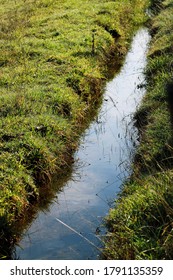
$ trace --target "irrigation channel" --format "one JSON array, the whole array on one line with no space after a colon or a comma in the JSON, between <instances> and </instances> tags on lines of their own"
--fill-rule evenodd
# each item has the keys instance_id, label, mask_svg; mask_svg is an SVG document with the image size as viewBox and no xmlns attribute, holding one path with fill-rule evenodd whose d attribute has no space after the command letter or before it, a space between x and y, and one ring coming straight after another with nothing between
<instances>
[{"instance_id":1,"label":"irrigation channel","mask_svg":"<svg viewBox=\"0 0 173 280\"><path fill-rule=\"evenodd\" d=\"M131 47L127 55L123 66L113 80L107 83L102 106L96 119L87 130L81 140L80 146L75 155L74 171L71 178L57 194L57 196L52 202L47 209L38 212L36 217L32 223L25 231L21 240L15 250L17 259L54 259L58 260L75 259L98 259L102 245L102 237L105 233L105 230L103 221L114 201L124 181L130 176L131 170L130 165L136 146L138 143L137 136L138 132L133 123L133 115L145 92L144 88L138 86L145 82L143 71L146 64L146 54L150 37L146 28L141 28L134 37Z\"/></svg>"}]
</instances>

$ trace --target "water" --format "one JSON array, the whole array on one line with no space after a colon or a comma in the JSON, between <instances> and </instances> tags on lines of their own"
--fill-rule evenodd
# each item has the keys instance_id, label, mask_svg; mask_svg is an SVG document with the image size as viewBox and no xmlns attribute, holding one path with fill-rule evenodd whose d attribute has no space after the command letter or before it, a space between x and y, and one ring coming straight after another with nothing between
<instances>
[{"instance_id":1,"label":"water","mask_svg":"<svg viewBox=\"0 0 173 280\"><path fill-rule=\"evenodd\" d=\"M23 237L16 249L17 258L22 259L59 259L63 260L70 259L95 259L99 258L100 250L102 243L101 238L105 231L103 224L103 219L107 215L122 184L129 175L131 171L130 164L137 140L137 132L133 125L132 117L144 93L144 89L138 87L144 80L143 70L146 64L146 53L149 40L149 36L146 29L140 29L133 40L131 48L126 57L123 67L113 80L108 83L105 90L104 101L101 109L96 121L92 123L81 140L81 144L75 155L74 171L71 178L65 185L62 191L57 194L57 198L51 204L48 209L38 212L37 216L30 226L24 233Z\"/></svg>"}]
</instances>

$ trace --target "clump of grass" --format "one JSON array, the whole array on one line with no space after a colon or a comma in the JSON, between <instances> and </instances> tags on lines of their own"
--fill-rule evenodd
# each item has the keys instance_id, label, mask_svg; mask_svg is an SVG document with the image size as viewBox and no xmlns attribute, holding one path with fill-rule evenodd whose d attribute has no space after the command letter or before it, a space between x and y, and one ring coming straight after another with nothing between
<instances>
[{"instance_id":1,"label":"clump of grass","mask_svg":"<svg viewBox=\"0 0 173 280\"><path fill-rule=\"evenodd\" d=\"M105 253L109 259L172 259L173 221L173 199L172 178L173 172L172 165L173 153L172 130L167 90L167 84L172 81L173 68L172 67L172 27L173 1L157 1L157 14L152 20L151 32L153 36L148 56L148 64L146 68L146 94L142 102L141 106L136 113L135 118L140 131L141 142L136 152L133 165L133 173L129 181L125 183L123 190L115 204L115 209L112 209L107 219L107 224L110 231L105 247Z\"/></svg>"},{"instance_id":2,"label":"clump of grass","mask_svg":"<svg viewBox=\"0 0 173 280\"><path fill-rule=\"evenodd\" d=\"M172 172L164 171L164 176L162 172L152 175L144 175L138 180L127 183L123 192L123 194L118 201L115 208L111 210L107 225L110 230L110 238L108 235L108 242L106 246L106 253L108 254L108 258L115 259L171 259L172 255L171 251L168 244L172 237L172 223L173 219L172 202L173 197L172 194L172 187L166 187L171 184L172 176Z\"/></svg>"}]
</instances>

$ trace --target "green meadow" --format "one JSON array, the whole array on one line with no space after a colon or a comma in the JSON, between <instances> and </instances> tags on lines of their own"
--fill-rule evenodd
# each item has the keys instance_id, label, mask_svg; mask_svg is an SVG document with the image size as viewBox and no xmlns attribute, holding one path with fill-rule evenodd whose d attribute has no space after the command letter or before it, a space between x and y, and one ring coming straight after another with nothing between
<instances>
[{"instance_id":1,"label":"green meadow","mask_svg":"<svg viewBox=\"0 0 173 280\"><path fill-rule=\"evenodd\" d=\"M81 0L77 1L71 0L0 0L0 153L0 231L1 241L5 238L7 232L19 217L23 216L27 208L39 199L42 186L50 184L53 174L63 174L73 160L73 154L78 144L80 136L97 110L101 101L104 85L110 74L110 61L119 66L127 51L131 37L135 29L146 20L145 10L149 1L126 0L118 1L94 0Z\"/></svg>"}]
</instances>

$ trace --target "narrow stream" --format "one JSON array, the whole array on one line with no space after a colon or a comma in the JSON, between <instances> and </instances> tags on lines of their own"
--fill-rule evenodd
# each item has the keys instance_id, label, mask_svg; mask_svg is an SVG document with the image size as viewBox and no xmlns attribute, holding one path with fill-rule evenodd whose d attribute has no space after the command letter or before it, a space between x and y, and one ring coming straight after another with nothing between
<instances>
[{"instance_id":1,"label":"narrow stream","mask_svg":"<svg viewBox=\"0 0 173 280\"><path fill-rule=\"evenodd\" d=\"M146 28L141 28L133 39L131 48L127 55L122 68L112 81L108 82L105 90L104 101L101 109L96 121L92 123L81 140L81 144L75 155L74 173L71 178L54 200L48 209L39 212L36 218L27 230L24 232L23 237L19 244L15 249L17 258L22 259L59 259L63 260L70 259L99 259L100 250L95 247L102 248L101 238L105 231L103 224L103 219L108 213L121 186L125 179L129 176L131 171L130 164L137 142L137 132L133 125L132 117L145 91L138 86L144 82L143 70L146 64L146 54L150 37Z\"/></svg>"}]
</instances>

